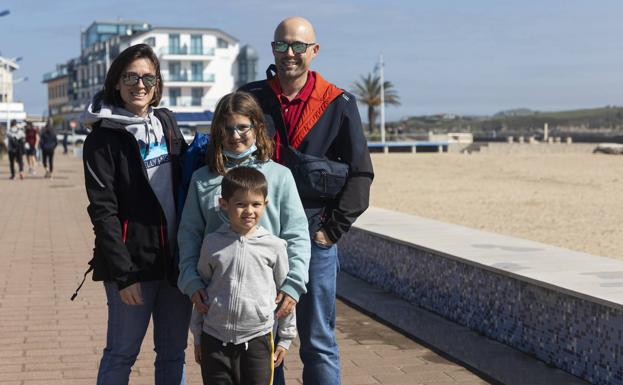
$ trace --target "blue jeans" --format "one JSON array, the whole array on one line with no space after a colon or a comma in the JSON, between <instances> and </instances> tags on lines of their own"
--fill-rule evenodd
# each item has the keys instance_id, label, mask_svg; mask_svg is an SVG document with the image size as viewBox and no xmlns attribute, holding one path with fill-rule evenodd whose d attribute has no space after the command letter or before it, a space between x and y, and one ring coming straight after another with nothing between
<instances>
[{"instance_id":1,"label":"blue jeans","mask_svg":"<svg viewBox=\"0 0 623 385\"><path fill-rule=\"evenodd\" d=\"M155 365L155 385L185 385L184 363L185 359L184 351L187 346L188 329L192 307L189 298L163 280L163 281L140 282L144 305L125 305L121 299L115 282L104 282L108 303L108 320L107 341L100 364L96 385L127 385L132 367L137 357L151 317L153 316L154 328L154 349L156 353Z\"/></svg>"},{"instance_id":2,"label":"blue jeans","mask_svg":"<svg viewBox=\"0 0 623 385\"><path fill-rule=\"evenodd\" d=\"M337 245L326 248L319 246L312 240L310 265L309 270L309 281L307 285L307 293L301 296L296 308L297 325L300 341L300 356L304 366L303 371L303 385L340 385L340 366L338 346L336 341L335 334L336 282L339 265ZM273 385L285 385L282 364L275 372Z\"/></svg>"}]
</instances>

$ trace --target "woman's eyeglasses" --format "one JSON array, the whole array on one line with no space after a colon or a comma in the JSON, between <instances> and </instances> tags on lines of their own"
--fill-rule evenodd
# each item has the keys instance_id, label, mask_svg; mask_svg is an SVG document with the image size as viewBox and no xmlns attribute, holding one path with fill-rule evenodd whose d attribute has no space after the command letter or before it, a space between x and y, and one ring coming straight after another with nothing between
<instances>
[{"instance_id":1,"label":"woman's eyeglasses","mask_svg":"<svg viewBox=\"0 0 623 385\"><path fill-rule=\"evenodd\" d=\"M129 86L134 86L138 84L139 80L142 80L144 86L148 88L154 87L157 83L158 79L156 75L147 74L140 76L136 73L131 72L127 72L122 75L122 81L124 85Z\"/></svg>"},{"instance_id":2,"label":"woman's eyeglasses","mask_svg":"<svg viewBox=\"0 0 623 385\"><path fill-rule=\"evenodd\" d=\"M271 43L275 52L279 53L283 53L287 52L290 47L295 54L300 54L305 53L309 46L315 45L317 43L306 43L297 41L290 43L283 41L275 41Z\"/></svg>"},{"instance_id":3,"label":"woman's eyeglasses","mask_svg":"<svg viewBox=\"0 0 623 385\"><path fill-rule=\"evenodd\" d=\"M225 131L228 136L233 136L235 132L238 136L243 136L247 134L250 130L254 128L254 125L250 124L237 124L239 125L231 126L225 126Z\"/></svg>"}]
</instances>

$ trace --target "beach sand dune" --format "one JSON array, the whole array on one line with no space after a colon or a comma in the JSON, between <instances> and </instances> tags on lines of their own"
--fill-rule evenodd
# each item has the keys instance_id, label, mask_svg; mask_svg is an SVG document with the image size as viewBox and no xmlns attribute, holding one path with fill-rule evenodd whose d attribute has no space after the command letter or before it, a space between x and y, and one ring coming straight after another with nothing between
<instances>
[{"instance_id":1,"label":"beach sand dune","mask_svg":"<svg viewBox=\"0 0 623 385\"><path fill-rule=\"evenodd\" d=\"M372 154L376 177L372 188L371 205L470 227L532 240L598 255L623 259L623 156L595 154L556 154L522 155L442 154Z\"/></svg>"}]
</instances>

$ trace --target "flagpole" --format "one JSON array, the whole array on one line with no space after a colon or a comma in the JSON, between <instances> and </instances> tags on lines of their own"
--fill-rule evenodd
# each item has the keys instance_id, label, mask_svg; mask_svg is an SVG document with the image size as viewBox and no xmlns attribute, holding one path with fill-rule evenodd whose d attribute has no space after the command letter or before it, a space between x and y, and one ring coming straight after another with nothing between
<instances>
[{"instance_id":1,"label":"flagpole","mask_svg":"<svg viewBox=\"0 0 623 385\"><path fill-rule=\"evenodd\" d=\"M380 121L381 139L381 143L385 143L385 112L384 89L384 69L383 54L381 53L379 57L380 65L380 79L381 87L380 91L381 107Z\"/></svg>"}]
</instances>

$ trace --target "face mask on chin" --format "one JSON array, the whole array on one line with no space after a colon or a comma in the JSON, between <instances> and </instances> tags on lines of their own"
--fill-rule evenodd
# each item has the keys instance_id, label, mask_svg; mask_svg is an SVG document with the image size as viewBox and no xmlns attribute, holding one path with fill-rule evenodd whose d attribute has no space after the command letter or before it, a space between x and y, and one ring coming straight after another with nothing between
<instances>
[{"instance_id":1,"label":"face mask on chin","mask_svg":"<svg viewBox=\"0 0 623 385\"><path fill-rule=\"evenodd\" d=\"M249 156L254 152L257 151L257 146L256 148L255 140L252 145L247 149L244 151L240 153L236 153L229 150L222 149L223 153L227 158L237 160L243 159Z\"/></svg>"}]
</instances>

